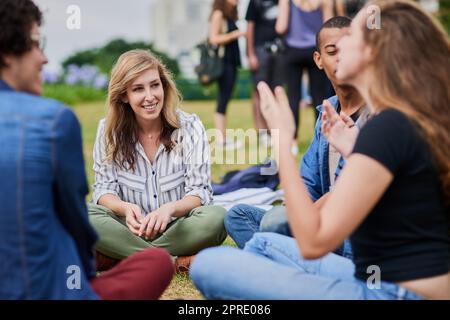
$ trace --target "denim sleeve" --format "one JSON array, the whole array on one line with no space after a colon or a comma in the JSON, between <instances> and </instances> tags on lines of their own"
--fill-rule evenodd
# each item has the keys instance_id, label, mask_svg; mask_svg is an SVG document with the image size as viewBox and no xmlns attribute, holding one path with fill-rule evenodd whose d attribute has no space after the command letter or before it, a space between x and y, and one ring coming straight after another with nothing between
<instances>
[{"instance_id":1,"label":"denim sleeve","mask_svg":"<svg viewBox=\"0 0 450 320\"><path fill-rule=\"evenodd\" d=\"M317 200L323 195L322 191L320 175L319 152L319 141L320 131L321 127L320 116L319 116L316 123L313 139L302 160L300 171L301 171L301 175L309 193L313 201Z\"/></svg>"},{"instance_id":2,"label":"denim sleeve","mask_svg":"<svg viewBox=\"0 0 450 320\"><path fill-rule=\"evenodd\" d=\"M86 275L90 278L96 275L95 269L94 246L97 239L97 235L89 222L85 199L88 193L88 188L84 164L80 126L76 117L72 111L68 109L62 109L57 116L53 129L54 133L54 139L53 162L55 174L55 180L54 187L56 212L63 226L75 241L80 259Z\"/></svg>"}]
</instances>

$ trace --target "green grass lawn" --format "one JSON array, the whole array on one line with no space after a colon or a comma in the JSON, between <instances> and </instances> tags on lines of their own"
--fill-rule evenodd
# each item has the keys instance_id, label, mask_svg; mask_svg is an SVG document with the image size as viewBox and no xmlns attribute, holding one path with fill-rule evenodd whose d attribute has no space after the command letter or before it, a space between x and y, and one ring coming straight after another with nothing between
<instances>
[{"instance_id":1,"label":"green grass lawn","mask_svg":"<svg viewBox=\"0 0 450 320\"><path fill-rule=\"evenodd\" d=\"M83 145L86 170L90 187L94 181L92 152L99 120L105 116L106 110L104 103L100 102L75 105L74 109L82 125ZM231 101L227 115L228 119L228 128L236 129L240 128L245 130L253 128L254 124L252 115L251 102L246 100ZM164 294L162 299L201 299L202 297L195 288L187 275L176 275L173 279L171 284ZM213 128L213 118L215 107L214 101L191 102L183 102L182 108L185 112L197 114L201 119L206 129ZM314 125L314 114L312 109L306 109L301 111L301 123L299 139L299 149L298 162L309 144L312 136ZM237 164L212 164L212 177L213 181L219 181L220 176L229 171L248 167L253 164L247 163ZM258 151L257 146L247 141L246 146L247 159L252 159L251 155ZM228 237L224 244L227 245L234 245L233 241ZM88 199L92 198L90 193Z\"/></svg>"}]
</instances>

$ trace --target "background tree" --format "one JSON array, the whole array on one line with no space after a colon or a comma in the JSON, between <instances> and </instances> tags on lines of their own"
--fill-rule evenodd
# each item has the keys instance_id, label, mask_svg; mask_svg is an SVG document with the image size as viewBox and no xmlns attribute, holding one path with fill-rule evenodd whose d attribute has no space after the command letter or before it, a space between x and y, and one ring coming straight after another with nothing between
<instances>
[{"instance_id":1,"label":"background tree","mask_svg":"<svg viewBox=\"0 0 450 320\"><path fill-rule=\"evenodd\" d=\"M163 62L174 75L175 77L179 75L180 71L177 61L167 56L166 54L155 49L152 44L140 41L136 42L128 42L122 39L114 39L102 47L98 48L94 48L77 52L67 58L63 63L63 67L66 71L69 65L74 65L81 66L87 64L97 66L101 72L109 74L115 61L116 61L121 54L127 51L135 49L147 49L152 51L156 55L160 57Z\"/></svg>"}]
</instances>

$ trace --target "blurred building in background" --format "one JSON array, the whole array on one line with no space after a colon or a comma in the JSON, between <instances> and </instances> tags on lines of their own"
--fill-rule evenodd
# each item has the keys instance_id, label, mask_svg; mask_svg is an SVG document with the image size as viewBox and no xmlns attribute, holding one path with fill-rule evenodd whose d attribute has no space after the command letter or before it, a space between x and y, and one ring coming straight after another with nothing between
<instances>
[{"instance_id":1,"label":"blurred building in background","mask_svg":"<svg viewBox=\"0 0 450 320\"><path fill-rule=\"evenodd\" d=\"M155 0L151 8L152 39L155 48L166 53L170 56L178 60L181 72L187 78L195 78L194 67L190 54L194 46L206 38L208 34L208 20L211 10L212 0Z\"/></svg>"},{"instance_id":2,"label":"blurred building in background","mask_svg":"<svg viewBox=\"0 0 450 320\"><path fill-rule=\"evenodd\" d=\"M171 56L174 57L184 51L189 50L197 43L206 38L208 33L208 20L211 9L212 0L156 0L151 7L152 38L154 44L157 49L165 52Z\"/></svg>"}]
</instances>

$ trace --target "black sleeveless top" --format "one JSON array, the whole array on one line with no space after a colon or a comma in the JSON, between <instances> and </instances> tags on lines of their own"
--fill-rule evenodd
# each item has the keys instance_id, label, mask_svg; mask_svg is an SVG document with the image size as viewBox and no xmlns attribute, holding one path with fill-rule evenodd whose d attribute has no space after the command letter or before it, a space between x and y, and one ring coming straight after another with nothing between
<instances>
[{"instance_id":1,"label":"black sleeveless top","mask_svg":"<svg viewBox=\"0 0 450 320\"><path fill-rule=\"evenodd\" d=\"M224 60L225 63L230 64L237 66L240 66L241 64L240 54L238 41L237 39L225 45L225 49ZM227 33L231 32L238 29L235 22L231 19L228 18L226 19L227 23L227 29L228 29Z\"/></svg>"}]
</instances>

